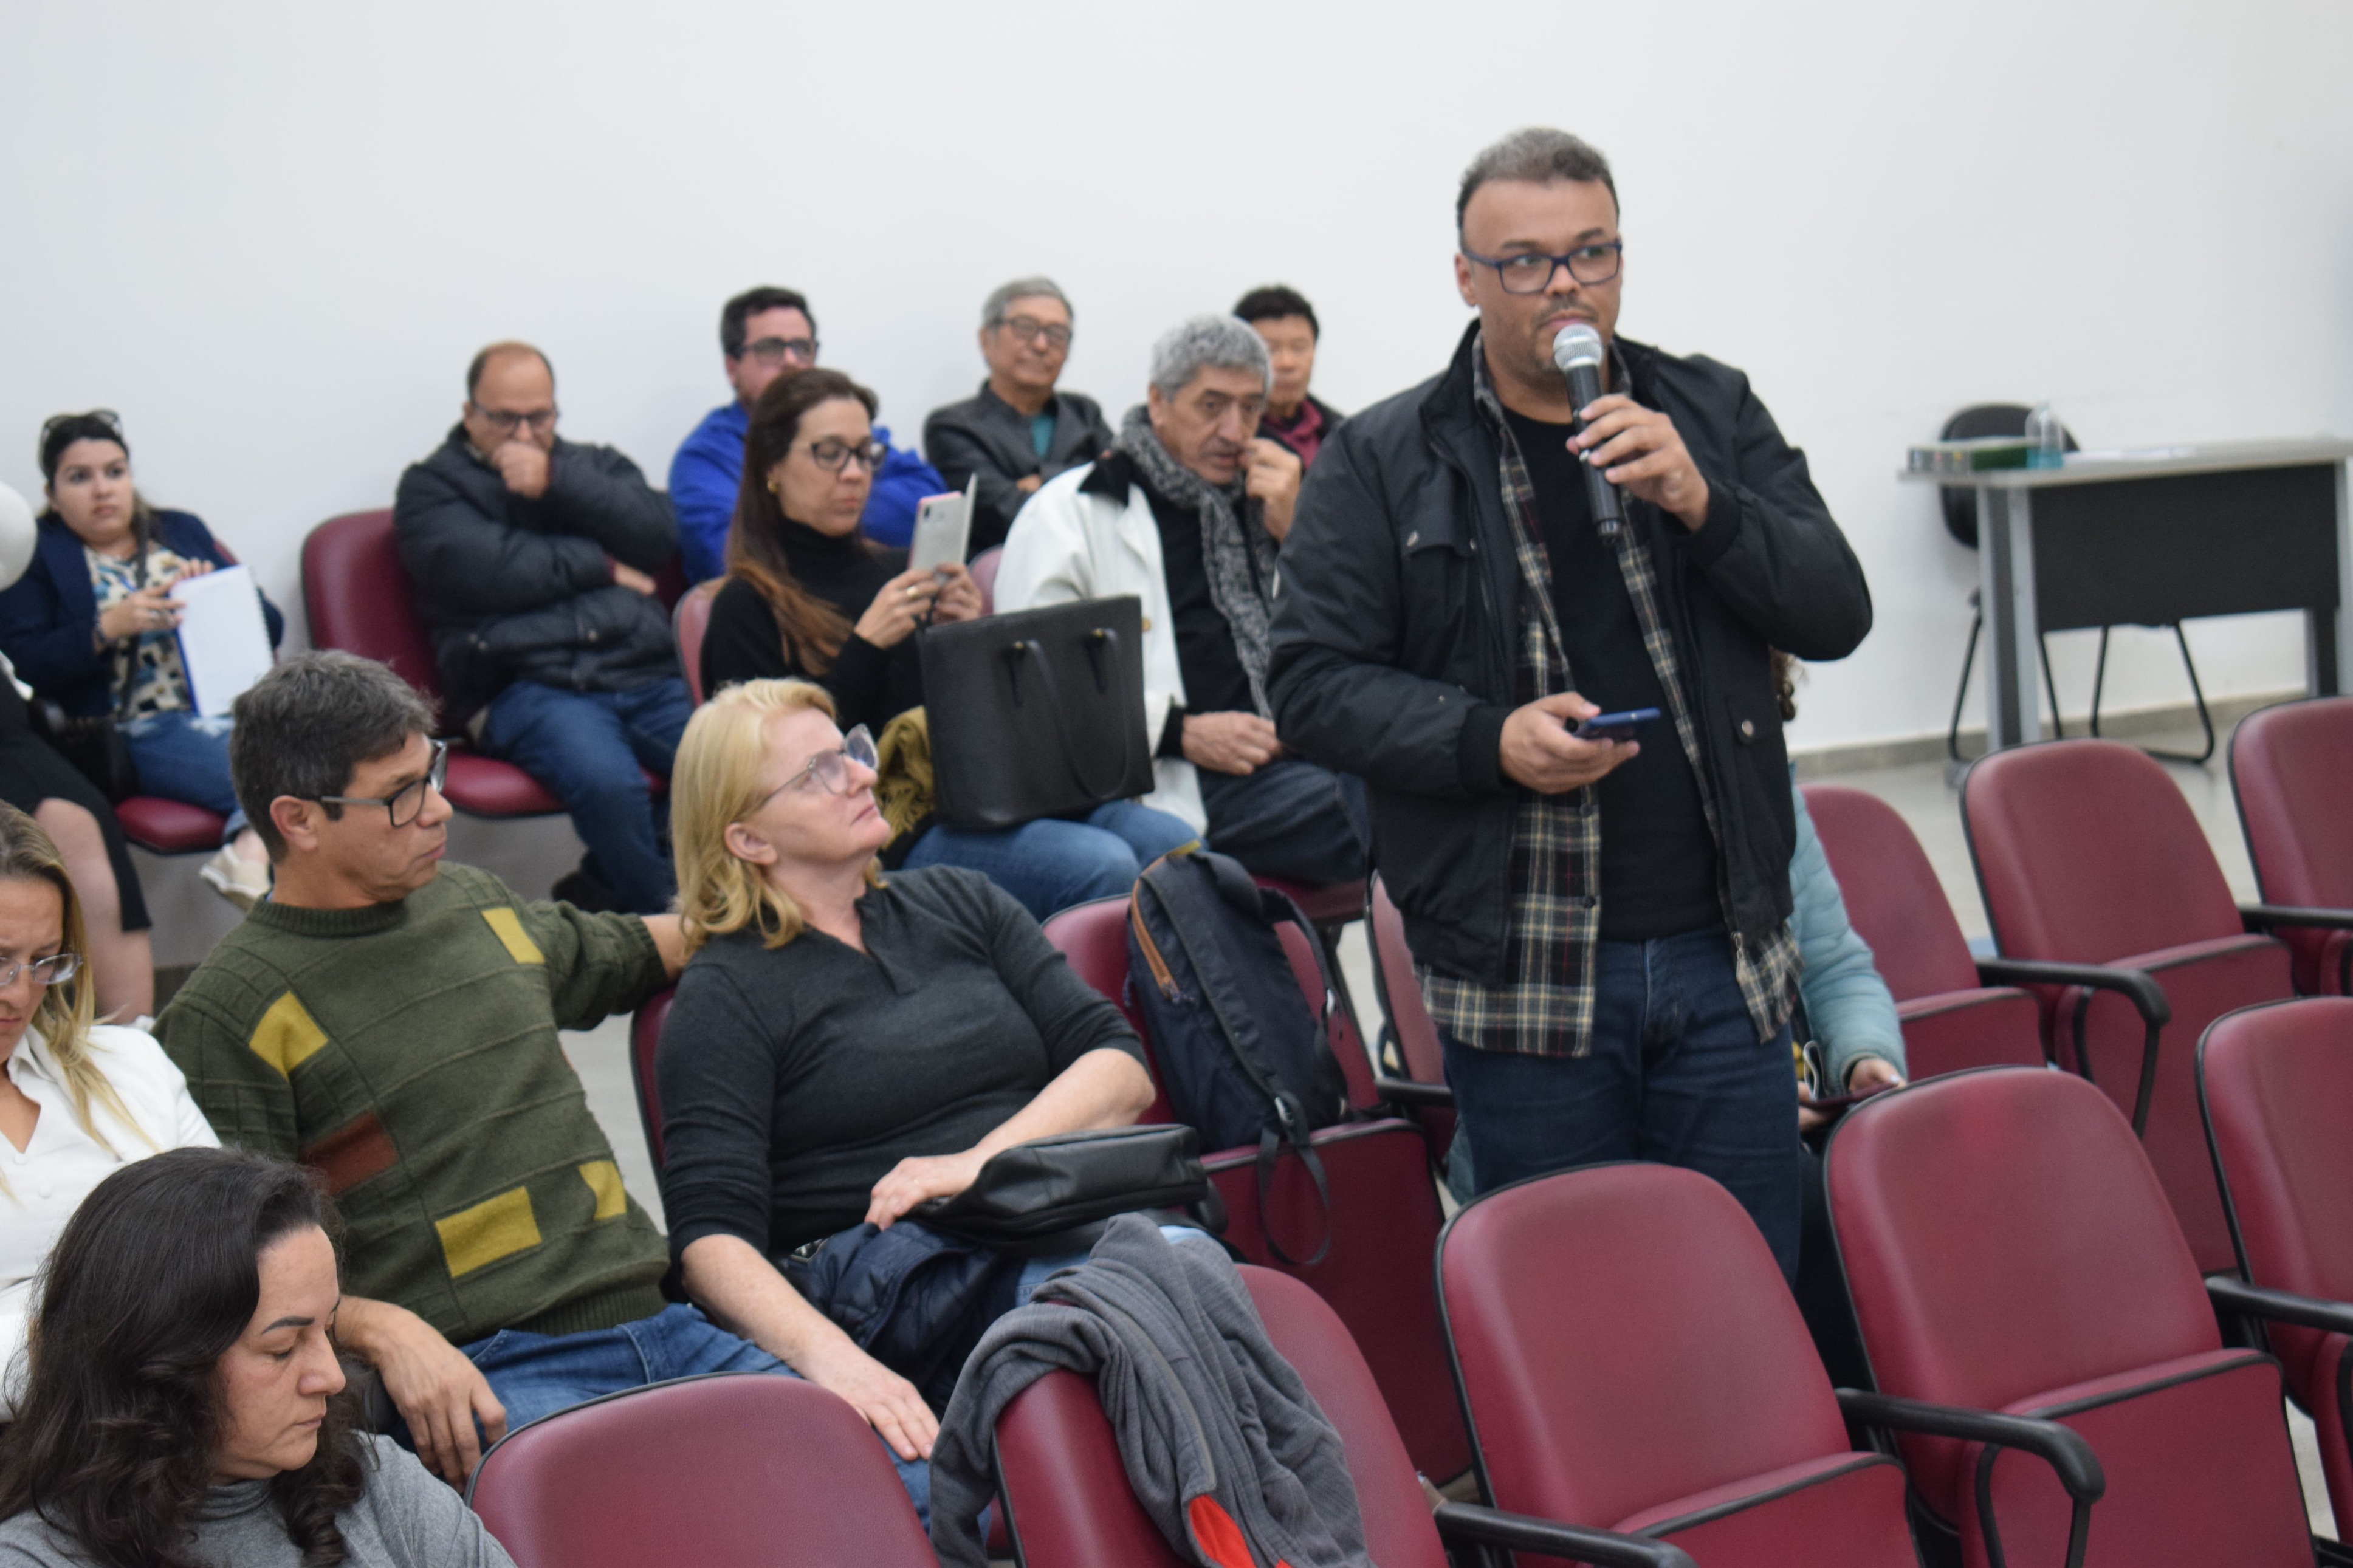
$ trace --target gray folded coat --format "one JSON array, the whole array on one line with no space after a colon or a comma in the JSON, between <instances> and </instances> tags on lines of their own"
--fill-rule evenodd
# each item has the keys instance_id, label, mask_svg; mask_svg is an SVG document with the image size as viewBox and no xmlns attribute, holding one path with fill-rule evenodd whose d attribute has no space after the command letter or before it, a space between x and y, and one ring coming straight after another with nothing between
<instances>
[{"instance_id":1,"label":"gray folded coat","mask_svg":"<svg viewBox=\"0 0 2353 1568\"><path fill-rule=\"evenodd\" d=\"M1170 1243L1153 1223L1133 1214L1113 1218L1086 1264L1051 1276L1029 1305L997 1321L972 1354L944 1417L932 1458L932 1537L944 1568L986 1568L977 1519L994 1493L994 1430L999 1414L1017 1394L1048 1372L1063 1368L1094 1379L1135 1497L1166 1539L1188 1561L1213 1563L1196 1530L1212 1502L1238 1525L1261 1568L1369 1568L1358 1504L1339 1437L1291 1366L1274 1351L1234 1265L1213 1242Z\"/></svg>"}]
</instances>

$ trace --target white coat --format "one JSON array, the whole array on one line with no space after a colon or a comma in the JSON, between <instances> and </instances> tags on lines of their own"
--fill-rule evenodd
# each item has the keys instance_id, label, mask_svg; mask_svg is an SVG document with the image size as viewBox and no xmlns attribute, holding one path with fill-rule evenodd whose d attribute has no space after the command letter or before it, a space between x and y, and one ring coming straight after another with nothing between
<instances>
[{"instance_id":1,"label":"white coat","mask_svg":"<svg viewBox=\"0 0 2353 1568\"><path fill-rule=\"evenodd\" d=\"M1156 749L1172 707L1183 707L1186 698L1156 523L1144 489L1131 482L1124 505L1110 497L1080 490L1094 465L1067 470L1041 487L1018 511L1005 543L994 588L994 608L1000 612L1134 594L1142 603L1144 708L1147 738ZM1181 818L1206 834L1208 821L1193 764L1182 758L1155 757L1155 788L1143 804Z\"/></svg>"}]
</instances>

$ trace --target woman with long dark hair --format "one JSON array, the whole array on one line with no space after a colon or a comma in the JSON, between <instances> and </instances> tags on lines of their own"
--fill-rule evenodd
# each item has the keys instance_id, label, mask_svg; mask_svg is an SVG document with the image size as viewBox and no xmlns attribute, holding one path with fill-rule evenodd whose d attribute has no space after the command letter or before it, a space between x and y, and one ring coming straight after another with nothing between
<instances>
[{"instance_id":1,"label":"woman with long dark hair","mask_svg":"<svg viewBox=\"0 0 2353 1568\"><path fill-rule=\"evenodd\" d=\"M907 571L905 552L874 545L858 529L882 447L871 433L876 395L837 370L811 369L771 384L753 409L746 432L744 477L728 543L729 577L714 600L701 658L705 691L749 679L793 677L813 681L829 692L843 727L878 736L891 721L924 701L915 633L924 620L964 621L982 613L978 590L961 563L924 574ZM1143 865L1197 837L1188 823L1135 802L1114 800L1080 820L1041 819L995 832L970 832L919 822L895 839L884 859L889 866L955 865L984 872L1041 920L1070 904L1128 892Z\"/></svg>"},{"instance_id":2,"label":"woman with long dark hair","mask_svg":"<svg viewBox=\"0 0 2353 1568\"><path fill-rule=\"evenodd\" d=\"M332 1336L340 1289L328 1205L311 1173L258 1154L186 1148L129 1165L98 1185L68 1225L46 1268L26 1395L0 1446L0 1564L70 1568L276 1568L341 1563L423 1568L512 1568L511 1560L454 1493L388 1438L358 1433Z\"/></svg>"},{"instance_id":3,"label":"woman with long dark hair","mask_svg":"<svg viewBox=\"0 0 2353 1568\"><path fill-rule=\"evenodd\" d=\"M243 825L227 765L229 720L195 712L174 634L181 610L171 591L181 582L234 563L193 513L152 509L132 484L127 439L116 414L100 410L54 416L44 425L38 449L47 500L33 563L22 579L0 595L0 644L21 678L74 718L114 717L123 731L142 793L204 807L230 819L227 845L203 869L205 881L244 908L269 890L268 858L258 836ZM283 616L262 596L260 605L271 646L282 636Z\"/></svg>"}]
</instances>

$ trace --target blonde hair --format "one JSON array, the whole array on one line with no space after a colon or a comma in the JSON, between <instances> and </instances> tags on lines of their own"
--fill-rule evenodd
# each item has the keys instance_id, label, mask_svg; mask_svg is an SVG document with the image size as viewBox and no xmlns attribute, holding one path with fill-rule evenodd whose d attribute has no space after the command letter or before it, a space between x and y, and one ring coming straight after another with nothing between
<instances>
[{"instance_id":1,"label":"blonde hair","mask_svg":"<svg viewBox=\"0 0 2353 1568\"><path fill-rule=\"evenodd\" d=\"M830 695L820 687L801 679L769 679L727 687L692 714L676 754L670 780L671 825L683 938L690 953L708 940L756 924L768 949L784 946L806 930L807 919L796 901L772 885L759 868L734 856L725 842L726 829L759 806L774 787L767 781L770 723L797 710L817 710L831 720L839 715ZM880 861L870 861L865 873L870 886L881 886Z\"/></svg>"},{"instance_id":2,"label":"blonde hair","mask_svg":"<svg viewBox=\"0 0 2353 1568\"><path fill-rule=\"evenodd\" d=\"M61 899L61 952L78 954L81 960L72 979L46 987L28 1026L38 1032L64 1078L76 1121L92 1140L111 1153L117 1152L93 1121L90 1106L94 1100L122 1124L137 1131L138 1125L93 1058L90 1032L94 1021L94 987L87 955L87 928L79 898L53 841L33 818L14 806L0 802L0 880L46 881L56 888ZM0 1193L9 1190L0 1179Z\"/></svg>"}]
</instances>

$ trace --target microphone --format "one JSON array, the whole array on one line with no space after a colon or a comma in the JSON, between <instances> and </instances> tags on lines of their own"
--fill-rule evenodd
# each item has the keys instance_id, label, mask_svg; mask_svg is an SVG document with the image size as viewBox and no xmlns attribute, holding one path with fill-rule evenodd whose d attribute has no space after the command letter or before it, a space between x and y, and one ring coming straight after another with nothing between
<instances>
[{"instance_id":1,"label":"microphone","mask_svg":"<svg viewBox=\"0 0 2353 1568\"><path fill-rule=\"evenodd\" d=\"M1556 332L1552 350L1555 364L1566 379L1573 410L1580 410L1603 395L1600 371L1605 349L1597 329L1584 322L1572 322ZM1581 462L1598 534L1612 539L1622 531L1622 509L1616 488L1608 480L1599 468ZM1573 413L1572 434L1581 433L1585 426L1583 419Z\"/></svg>"}]
</instances>

